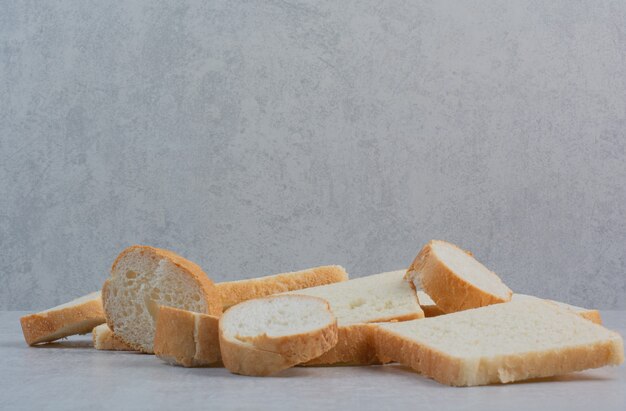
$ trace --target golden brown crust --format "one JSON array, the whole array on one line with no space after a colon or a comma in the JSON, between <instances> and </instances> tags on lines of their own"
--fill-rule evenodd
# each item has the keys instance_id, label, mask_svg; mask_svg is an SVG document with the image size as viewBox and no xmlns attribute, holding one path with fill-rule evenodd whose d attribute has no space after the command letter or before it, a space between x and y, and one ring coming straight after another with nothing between
<instances>
[{"instance_id":1,"label":"golden brown crust","mask_svg":"<svg viewBox=\"0 0 626 411\"><path fill-rule=\"evenodd\" d=\"M93 344L95 349L99 350L122 351L135 351L112 332L106 323L105 323L95 327L92 331L92 338Z\"/></svg>"},{"instance_id":2,"label":"golden brown crust","mask_svg":"<svg viewBox=\"0 0 626 411\"><path fill-rule=\"evenodd\" d=\"M376 346L379 357L385 362L396 361L408 366L418 372L443 384L458 386L471 386L510 382L565 374L571 372L608 365L616 365L623 362L623 346L621 338L589 345L527 354L525 355L496 357L480 361L478 367L468 371L462 359L453 357L426 345L415 342L384 328L379 328L376 332Z\"/></svg>"},{"instance_id":3,"label":"golden brown crust","mask_svg":"<svg viewBox=\"0 0 626 411\"><path fill-rule=\"evenodd\" d=\"M408 269L405 279L412 281L418 277L423 289L443 312L449 313L510 301L512 293L509 289L508 298L501 298L477 287L455 274L442 260L435 256L432 249L437 240L432 240L424 246Z\"/></svg>"},{"instance_id":4,"label":"golden brown crust","mask_svg":"<svg viewBox=\"0 0 626 411\"><path fill-rule=\"evenodd\" d=\"M436 305L424 305L422 306L421 306L424 312L426 318L434 317L446 314Z\"/></svg>"},{"instance_id":5,"label":"golden brown crust","mask_svg":"<svg viewBox=\"0 0 626 411\"><path fill-rule=\"evenodd\" d=\"M329 326L305 334L299 335L285 336L277 338L268 337L266 334L261 335L248 341L248 339L242 339L242 341L247 341L253 344L258 350L274 352L278 353L290 362L299 363L307 361L318 356L332 348L337 343L338 337L338 331L337 326L336 321Z\"/></svg>"},{"instance_id":6,"label":"golden brown crust","mask_svg":"<svg viewBox=\"0 0 626 411\"><path fill-rule=\"evenodd\" d=\"M594 309L588 309L581 311L577 312L578 315L599 325L602 325L602 321L601 316L599 311Z\"/></svg>"},{"instance_id":7,"label":"golden brown crust","mask_svg":"<svg viewBox=\"0 0 626 411\"><path fill-rule=\"evenodd\" d=\"M221 352L219 344L219 317L209 315L199 314L196 317L196 351L195 358L196 364L206 365L215 365L221 362Z\"/></svg>"},{"instance_id":8,"label":"golden brown crust","mask_svg":"<svg viewBox=\"0 0 626 411\"><path fill-rule=\"evenodd\" d=\"M260 350L256 348L250 343L228 340L222 337L220 332L220 346L223 365L231 372L237 374L253 376L267 376L294 366L298 362L290 361L281 355L273 352Z\"/></svg>"},{"instance_id":9,"label":"golden brown crust","mask_svg":"<svg viewBox=\"0 0 626 411\"><path fill-rule=\"evenodd\" d=\"M97 298L77 305L47 312L43 312L27 315L20 318L21 325L24 337L27 343L32 346L40 343L49 342L72 335L89 333L96 326L105 322L105 316L103 310L101 299Z\"/></svg>"},{"instance_id":10,"label":"golden brown crust","mask_svg":"<svg viewBox=\"0 0 626 411\"><path fill-rule=\"evenodd\" d=\"M224 309L226 309L243 301L279 293L307 288L339 282L348 280L348 276L344 268L339 265L317 267L295 272L284 273L263 277L236 281L217 283L216 286L219 292Z\"/></svg>"},{"instance_id":11,"label":"golden brown crust","mask_svg":"<svg viewBox=\"0 0 626 411\"><path fill-rule=\"evenodd\" d=\"M218 324L219 318L211 315L197 313L166 306L160 306L156 327L156 331L154 343L154 351L157 356L168 362L188 367L194 367L209 366L219 362L221 358L220 353L218 333Z\"/></svg>"},{"instance_id":12,"label":"golden brown crust","mask_svg":"<svg viewBox=\"0 0 626 411\"><path fill-rule=\"evenodd\" d=\"M375 344L374 340L376 325L363 323L338 327L338 337L336 345L328 351L320 356L300 365L309 366L332 365L364 365L379 364L380 362L376 354Z\"/></svg>"}]
</instances>

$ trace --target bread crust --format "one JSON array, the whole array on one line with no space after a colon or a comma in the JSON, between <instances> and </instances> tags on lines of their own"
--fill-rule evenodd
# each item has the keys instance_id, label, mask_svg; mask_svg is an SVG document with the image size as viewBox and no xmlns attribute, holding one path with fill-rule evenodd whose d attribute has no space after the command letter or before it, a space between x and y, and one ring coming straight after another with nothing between
<instances>
[{"instance_id":1,"label":"bread crust","mask_svg":"<svg viewBox=\"0 0 626 411\"><path fill-rule=\"evenodd\" d=\"M266 297L263 299L288 298L313 299L323 302L332 318L330 323L317 329L306 332L277 337L271 337L266 334L250 337L239 336L232 339L226 337L223 327L224 322L228 320L228 310L220 321L219 330L219 338L223 365L233 373L254 376L267 376L298 364L318 357L329 350L337 343L338 335L337 322L333 315L327 302L319 297L282 295Z\"/></svg>"},{"instance_id":2,"label":"bread crust","mask_svg":"<svg viewBox=\"0 0 626 411\"><path fill-rule=\"evenodd\" d=\"M469 368L463 359L450 356L432 347L418 343L386 329L379 327L376 331L376 346L378 354L383 362L397 361L430 378L444 384L455 386L471 386L513 382L521 380L559 375L591 368L596 368L608 365L617 365L623 362L624 356L623 342L617 333L615 339L585 346L569 347L558 350L545 351L516 356L499 356L478 362Z\"/></svg>"},{"instance_id":3,"label":"bread crust","mask_svg":"<svg viewBox=\"0 0 626 411\"><path fill-rule=\"evenodd\" d=\"M235 374L254 376L268 376L288 368L295 366L297 362L291 361L279 354L274 352L260 350L256 348L250 343L229 340L222 337L220 332L220 345L222 361L225 367L231 372Z\"/></svg>"},{"instance_id":4,"label":"bread crust","mask_svg":"<svg viewBox=\"0 0 626 411\"><path fill-rule=\"evenodd\" d=\"M219 317L184 310L166 306L160 306L156 327L154 346L155 354L169 363L189 367L198 367L214 365L221 360L219 341Z\"/></svg>"},{"instance_id":5,"label":"bread crust","mask_svg":"<svg viewBox=\"0 0 626 411\"><path fill-rule=\"evenodd\" d=\"M509 290L507 299L497 296L479 288L457 275L440 259L433 252L433 244L445 242L432 240L423 247L409 268L405 277L407 281L419 280L424 290L444 313L450 313L510 301L513 292Z\"/></svg>"},{"instance_id":6,"label":"bread crust","mask_svg":"<svg viewBox=\"0 0 626 411\"><path fill-rule=\"evenodd\" d=\"M133 351L133 349L125 343L111 331L107 324L103 323L98 326L94 327L92 331L92 338L93 344L95 349L99 350L122 351Z\"/></svg>"},{"instance_id":7,"label":"bread crust","mask_svg":"<svg viewBox=\"0 0 626 411\"><path fill-rule=\"evenodd\" d=\"M366 365L379 364L380 362L377 356L374 337L375 335L375 324L366 323L338 326L338 337L336 345L322 355L307 362L300 365L307 366L334 365Z\"/></svg>"},{"instance_id":8,"label":"bread crust","mask_svg":"<svg viewBox=\"0 0 626 411\"><path fill-rule=\"evenodd\" d=\"M268 296L274 294L307 288L339 282L348 280L348 275L343 267L336 265L330 266L321 266L300 271L283 273L269 276L244 280L217 283L216 286L219 292L224 310L246 300Z\"/></svg>"},{"instance_id":9,"label":"bread crust","mask_svg":"<svg viewBox=\"0 0 626 411\"><path fill-rule=\"evenodd\" d=\"M78 305L64 308L47 312L41 312L24 316L20 318L20 322L25 340L29 346L52 341L69 336L79 334L87 334L96 326L105 322L105 315L103 310L101 297L98 297L84 302Z\"/></svg>"},{"instance_id":10,"label":"bread crust","mask_svg":"<svg viewBox=\"0 0 626 411\"><path fill-rule=\"evenodd\" d=\"M587 310L577 312L578 315L599 325L602 325L602 320L601 315L599 311L595 309L585 309Z\"/></svg>"},{"instance_id":11,"label":"bread crust","mask_svg":"<svg viewBox=\"0 0 626 411\"><path fill-rule=\"evenodd\" d=\"M132 252L138 251L142 254L151 254L162 259L166 259L179 268L195 283L201 292L207 304L207 314L219 317L222 312L222 304L219 292L212 281L202 269L200 266L171 251L154 247L142 245L134 245L127 248L120 253L114 262L111 269L111 277L116 272L117 266L124 257ZM115 324L111 317L109 303L109 295L111 283L109 278L104 282L102 290L102 298L106 320L110 329L115 333ZM136 350L152 354L152 352L139 344L130 341L122 335L116 334L124 343Z\"/></svg>"},{"instance_id":12,"label":"bread crust","mask_svg":"<svg viewBox=\"0 0 626 411\"><path fill-rule=\"evenodd\" d=\"M338 326L338 337L336 345L319 357L301 364L307 366L332 365L366 365L381 364L376 354L374 336L375 330L374 323L385 322L394 322L405 321L424 318L424 313L420 308L420 312L392 317L382 317L367 323L360 323Z\"/></svg>"}]
</instances>

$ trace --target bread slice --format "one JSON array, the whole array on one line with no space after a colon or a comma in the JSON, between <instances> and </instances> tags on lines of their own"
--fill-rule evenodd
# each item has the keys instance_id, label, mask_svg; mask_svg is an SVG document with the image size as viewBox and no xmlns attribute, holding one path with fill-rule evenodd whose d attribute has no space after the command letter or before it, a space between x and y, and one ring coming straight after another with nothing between
<instances>
[{"instance_id":1,"label":"bread slice","mask_svg":"<svg viewBox=\"0 0 626 411\"><path fill-rule=\"evenodd\" d=\"M127 351L134 351L131 347L126 344L113 333L106 323L104 323L99 325L92 330L92 336L94 348L98 350Z\"/></svg>"},{"instance_id":2,"label":"bread slice","mask_svg":"<svg viewBox=\"0 0 626 411\"><path fill-rule=\"evenodd\" d=\"M591 321L597 324L602 324L601 315L598 310L579 307L564 303L552 300L545 300L570 310L582 317ZM429 318L445 314L424 291L418 290L417 295L420 305L423 310L426 317ZM538 298L522 294L513 293L511 301L522 300L526 298Z\"/></svg>"},{"instance_id":3,"label":"bread slice","mask_svg":"<svg viewBox=\"0 0 626 411\"><path fill-rule=\"evenodd\" d=\"M363 365L377 363L373 332L365 323L393 321L404 321L414 319L423 318L424 314L418 302L415 291L403 278L405 270L398 270L354 279L344 282L294 291L287 294L307 295L325 299L330 305L331 309L336 317L339 328L339 339L336 346L320 357L310 361L305 365L323 365L334 364Z\"/></svg>"},{"instance_id":4,"label":"bread slice","mask_svg":"<svg viewBox=\"0 0 626 411\"><path fill-rule=\"evenodd\" d=\"M221 359L219 343L219 317L211 315L198 313L165 306L160 306L158 315L154 345L155 354L160 358L171 364L189 367L198 367L215 365L219 363Z\"/></svg>"},{"instance_id":5,"label":"bread slice","mask_svg":"<svg viewBox=\"0 0 626 411\"><path fill-rule=\"evenodd\" d=\"M571 305L565 303L552 300L543 300L557 305L578 315L597 324L602 324L601 316L599 311L595 309L589 309ZM538 299L538 297L515 293L512 297L512 301L528 301L528 299Z\"/></svg>"},{"instance_id":6,"label":"bread slice","mask_svg":"<svg viewBox=\"0 0 626 411\"><path fill-rule=\"evenodd\" d=\"M211 281L198 265L170 251L151 247L138 245L127 248L116 259L111 270L111 276L104 284L102 292L104 309L108 325L120 339L134 349L147 353L153 353L153 346L158 308L161 304L191 311L219 316L221 312L221 303L219 294Z\"/></svg>"},{"instance_id":7,"label":"bread slice","mask_svg":"<svg viewBox=\"0 0 626 411\"><path fill-rule=\"evenodd\" d=\"M553 376L586 369L619 364L624 360L623 340L619 335L554 304L537 299L499 304L421 320L377 325L376 344L381 359L397 361L441 383L457 386L471 386L495 383L505 383L533 378Z\"/></svg>"},{"instance_id":8,"label":"bread slice","mask_svg":"<svg viewBox=\"0 0 626 411\"><path fill-rule=\"evenodd\" d=\"M317 267L295 272L291 272L244 280L217 283L216 286L219 291L224 309L228 308L243 301L289 291L312 287L344 281L348 280L348 275L343 267L337 265Z\"/></svg>"},{"instance_id":9,"label":"bread slice","mask_svg":"<svg viewBox=\"0 0 626 411\"><path fill-rule=\"evenodd\" d=\"M291 295L278 295L244 302L226 310L219 323L219 335L222 359L225 367L234 373L255 376L266 376L320 356L334 346L337 341L337 322L331 311L327 302L321 299L307 296Z\"/></svg>"},{"instance_id":10,"label":"bread slice","mask_svg":"<svg viewBox=\"0 0 626 411\"><path fill-rule=\"evenodd\" d=\"M66 303L41 312L24 316L20 318L23 334L26 341L31 346L41 343L54 341L69 336L79 334L87 334L96 326L105 322L105 316L103 310L100 290L86 295Z\"/></svg>"},{"instance_id":11,"label":"bread slice","mask_svg":"<svg viewBox=\"0 0 626 411\"><path fill-rule=\"evenodd\" d=\"M442 311L448 313L510 301L512 292L500 279L497 275L489 270L475 259L470 253L444 241L432 240L423 248L407 271L406 279L425 291Z\"/></svg>"}]
</instances>

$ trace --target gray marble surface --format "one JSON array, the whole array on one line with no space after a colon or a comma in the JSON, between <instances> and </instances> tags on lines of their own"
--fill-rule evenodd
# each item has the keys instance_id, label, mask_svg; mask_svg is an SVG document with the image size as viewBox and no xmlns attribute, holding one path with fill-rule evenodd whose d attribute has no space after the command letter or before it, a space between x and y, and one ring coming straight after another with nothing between
<instances>
[{"instance_id":1,"label":"gray marble surface","mask_svg":"<svg viewBox=\"0 0 626 411\"><path fill-rule=\"evenodd\" d=\"M626 309L626 2L601 0L339 1L140 0L128 2L81 0L27 2L0 0L0 309L45 309L100 287L115 256L128 244L143 243L170 248L198 262L217 281L257 276L325 264L343 264L354 277L408 266L423 244L432 238L449 240L471 250L515 291L605 309Z\"/></svg>"},{"instance_id":2,"label":"gray marble surface","mask_svg":"<svg viewBox=\"0 0 626 411\"><path fill-rule=\"evenodd\" d=\"M74 337L67 341L36 348L28 347L23 341L18 319L23 312L0 312L0 410L61 409L65 410L158 409L168 410L223 409L301 409L384 410L409 409L442 411L458 409L503 410L513 411L518 410L599 410L606 411L626 409L626 365L596 369L554 378L505 385L465 388L448 387L425 378L400 365L347 367L293 368L274 377L262 378L236 376L221 368L188 369L166 365L154 356L123 352L102 352L92 349L89 337ZM602 311L605 326L626 335L626 311Z\"/></svg>"}]
</instances>

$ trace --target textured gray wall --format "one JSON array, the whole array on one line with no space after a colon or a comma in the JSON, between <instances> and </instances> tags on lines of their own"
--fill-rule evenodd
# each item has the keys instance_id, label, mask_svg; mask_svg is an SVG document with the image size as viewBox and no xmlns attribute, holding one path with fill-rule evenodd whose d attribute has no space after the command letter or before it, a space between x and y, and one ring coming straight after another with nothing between
<instances>
[{"instance_id":1,"label":"textured gray wall","mask_svg":"<svg viewBox=\"0 0 626 411\"><path fill-rule=\"evenodd\" d=\"M145 243L172 249L200 263L214 280L242 278L330 263L343 264L354 277L407 266L424 243L431 238L446 239L470 249L514 290L602 308L626 309L626 2L527 1L469 2L362 1L346 2L135 1L130 4L96 1L28 2L0 1L0 309L41 309L100 287L116 254L128 244Z\"/></svg>"}]
</instances>

